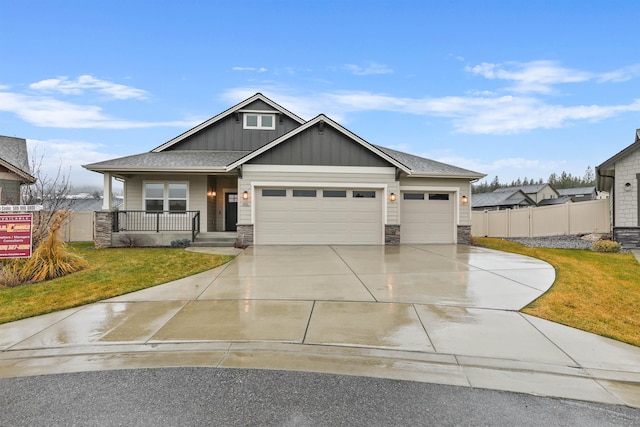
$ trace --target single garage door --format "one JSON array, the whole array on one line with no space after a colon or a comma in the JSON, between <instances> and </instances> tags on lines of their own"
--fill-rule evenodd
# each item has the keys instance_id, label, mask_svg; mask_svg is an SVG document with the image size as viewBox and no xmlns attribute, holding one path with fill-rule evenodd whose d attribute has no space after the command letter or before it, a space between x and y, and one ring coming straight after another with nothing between
<instances>
[{"instance_id":1,"label":"single garage door","mask_svg":"<svg viewBox=\"0 0 640 427\"><path fill-rule=\"evenodd\" d=\"M303 244L339 244L352 245L383 244L382 191L373 189L307 188L256 188L255 244L261 245L280 244L284 245Z\"/></svg>"},{"instance_id":2,"label":"single garage door","mask_svg":"<svg viewBox=\"0 0 640 427\"><path fill-rule=\"evenodd\" d=\"M454 193L418 192L402 192L401 197L401 243L418 244L441 243L455 243L454 230L456 223L454 213Z\"/></svg>"}]
</instances>

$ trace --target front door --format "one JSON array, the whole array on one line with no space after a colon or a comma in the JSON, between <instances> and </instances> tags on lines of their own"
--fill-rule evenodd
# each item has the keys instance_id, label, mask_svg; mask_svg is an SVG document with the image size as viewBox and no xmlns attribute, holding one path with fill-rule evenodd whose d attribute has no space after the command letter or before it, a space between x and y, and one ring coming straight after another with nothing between
<instances>
[{"instance_id":1,"label":"front door","mask_svg":"<svg viewBox=\"0 0 640 427\"><path fill-rule=\"evenodd\" d=\"M237 193L225 193L225 231L237 231L237 219L238 201L238 197Z\"/></svg>"}]
</instances>

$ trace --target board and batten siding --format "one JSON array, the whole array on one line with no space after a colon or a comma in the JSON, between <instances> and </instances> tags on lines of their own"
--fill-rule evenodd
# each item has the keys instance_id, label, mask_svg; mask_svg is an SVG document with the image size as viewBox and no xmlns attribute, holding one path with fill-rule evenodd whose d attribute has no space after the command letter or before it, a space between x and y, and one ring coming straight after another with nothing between
<instances>
[{"instance_id":1,"label":"board and batten siding","mask_svg":"<svg viewBox=\"0 0 640 427\"><path fill-rule=\"evenodd\" d=\"M144 199L143 188L145 182L188 182L188 204L187 209L191 211L200 211L200 227L203 231L207 230L206 226L207 216L207 175L186 175L165 174L161 175L155 174L138 175L131 178L126 181L124 196L125 210L144 210Z\"/></svg>"},{"instance_id":2,"label":"board and batten siding","mask_svg":"<svg viewBox=\"0 0 640 427\"><path fill-rule=\"evenodd\" d=\"M166 150L210 150L233 151L253 151L300 126L301 125L284 114L275 116L275 130L249 129L243 129L243 113L239 112L236 119L236 114L232 114L188 137ZM243 109L279 113L261 100L257 100Z\"/></svg>"},{"instance_id":3,"label":"board and batten siding","mask_svg":"<svg viewBox=\"0 0 640 427\"><path fill-rule=\"evenodd\" d=\"M394 202L388 201L388 195L393 192L398 195L399 191L398 183L395 179L395 168L387 167L369 168L371 167L311 166L263 165L245 165L243 169L243 178L238 180L238 193L240 197L245 190L251 195L248 201L239 200L239 210L238 223L243 224L252 224L252 200L255 196L252 192L256 188L268 186L283 188L344 188L363 189L370 188L385 189L386 219L386 224L398 224L398 199Z\"/></svg>"},{"instance_id":4,"label":"board and batten siding","mask_svg":"<svg viewBox=\"0 0 640 427\"><path fill-rule=\"evenodd\" d=\"M413 178L405 177L400 179L400 191L415 191L436 192L441 191L454 193L455 202L454 206L457 213L457 225L471 226L471 185L470 180L466 179L442 178ZM466 195L469 201L465 206L461 202L461 197Z\"/></svg>"},{"instance_id":5,"label":"board and batten siding","mask_svg":"<svg viewBox=\"0 0 640 427\"><path fill-rule=\"evenodd\" d=\"M347 166L388 167L392 165L362 145L355 142L330 126L325 126L321 132L320 127L318 124L312 127L263 153L249 162L251 164L280 165Z\"/></svg>"}]
</instances>

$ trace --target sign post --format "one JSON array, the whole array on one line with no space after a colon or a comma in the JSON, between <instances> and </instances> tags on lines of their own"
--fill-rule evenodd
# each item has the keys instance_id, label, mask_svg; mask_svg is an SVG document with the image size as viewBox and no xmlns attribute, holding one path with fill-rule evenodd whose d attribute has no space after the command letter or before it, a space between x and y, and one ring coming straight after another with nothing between
<instances>
[{"instance_id":1,"label":"sign post","mask_svg":"<svg viewBox=\"0 0 640 427\"><path fill-rule=\"evenodd\" d=\"M0 213L0 259L7 258L29 258L32 254L32 237L33 213Z\"/></svg>"}]
</instances>

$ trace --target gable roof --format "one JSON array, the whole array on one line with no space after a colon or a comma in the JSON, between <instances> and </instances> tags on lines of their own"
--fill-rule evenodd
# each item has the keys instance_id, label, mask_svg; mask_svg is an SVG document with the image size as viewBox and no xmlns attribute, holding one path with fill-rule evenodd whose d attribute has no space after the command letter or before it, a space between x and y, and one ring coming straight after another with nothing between
<instances>
[{"instance_id":1,"label":"gable roof","mask_svg":"<svg viewBox=\"0 0 640 427\"><path fill-rule=\"evenodd\" d=\"M36 179L31 174L28 158L28 154L26 140L22 138L11 137L7 136L0 136L0 164L20 177L24 183L30 184L35 183Z\"/></svg>"},{"instance_id":2,"label":"gable roof","mask_svg":"<svg viewBox=\"0 0 640 427\"><path fill-rule=\"evenodd\" d=\"M256 93L256 94L219 114L198 125L152 150L152 152L160 152L172 146L194 134L232 114L258 100L262 101L269 105L280 113L284 114L293 120L301 124L305 123L305 120L289 111L260 93Z\"/></svg>"},{"instance_id":3,"label":"gable roof","mask_svg":"<svg viewBox=\"0 0 640 427\"><path fill-rule=\"evenodd\" d=\"M496 189L494 192L513 192L517 190L522 190L526 194L530 194L537 193L547 186L548 186L552 189L557 192L552 186L546 183L538 184L518 186L506 187Z\"/></svg>"},{"instance_id":4,"label":"gable roof","mask_svg":"<svg viewBox=\"0 0 640 427\"><path fill-rule=\"evenodd\" d=\"M640 129L636 129L635 142L628 146L605 161L595 168L596 176L596 186L597 190L602 190L609 191L612 185L612 181L610 179L607 183L607 178L612 178L611 174L615 175L615 164L620 160L626 157L640 148Z\"/></svg>"},{"instance_id":5,"label":"gable roof","mask_svg":"<svg viewBox=\"0 0 640 427\"><path fill-rule=\"evenodd\" d=\"M472 194L471 199L473 209L474 208L509 206L525 204L527 205L536 206L535 202L521 190L515 190L511 192L500 191L502 192L495 191L488 193L482 193Z\"/></svg>"},{"instance_id":6,"label":"gable roof","mask_svg":"<svg viewBox=\"0 0 640 427\"><path fill-rule=\"evenodd\" d=\"M367 142L353 133L332 120L323 114L320 114L313 119L305 123L286 134L259 148L251 152L242 158L228 166L228 170L232 170L282 143L312 127L317 124L322 123L332 127L354 141L395 166L408 173L411 171L404 165L382 151L374 145Z\"/></svg>"},{"instance_id":7,"label":"gable roof","mask_svg":"<svg viewBox=\"0 0 640 427\"><path fill-rule=\"evenodd\" d=\"M388 162L409 175L415 176L457 178L480 179L486 175L472 171L424 158L372 144L366 141L323 114L321 114L288 133L263 146L228 166L229 171L243 164L286 141L292 137L308 129L321 122L333 128L352 140Z\"/></svg>"}]
</instances>

